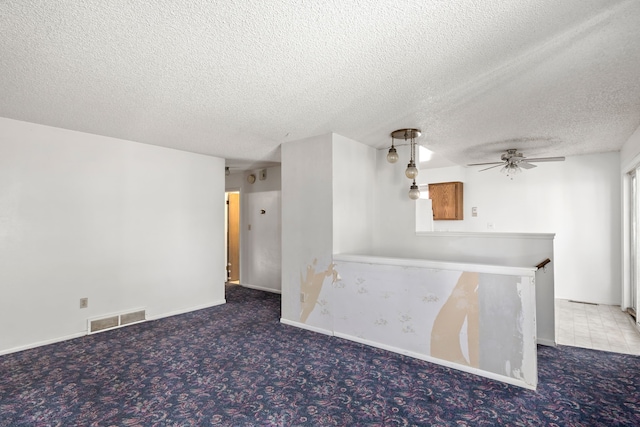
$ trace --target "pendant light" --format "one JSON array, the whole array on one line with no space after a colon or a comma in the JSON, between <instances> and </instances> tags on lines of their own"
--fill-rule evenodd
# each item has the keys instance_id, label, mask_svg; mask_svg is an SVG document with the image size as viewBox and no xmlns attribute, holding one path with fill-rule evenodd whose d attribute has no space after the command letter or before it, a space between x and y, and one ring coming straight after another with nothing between
<instances>
[{"instance_id":1,"label":"pendant light","mask_svg":"<svg viewBox=\"0 0 640 427\"><path fill-rule=\"evenodd\" d=\"M394 145L394 139L392 134L392 144L387 155L387 161L392 164L397 162L399 158L399 156L396 149Z\"/></svg>"},{"instance_id":2,"label":"pendant light","mask_svg":"<svg viewBox=\"0 0 640 427\"><path fill-rule=\"evenodd\" d=\"M412 185L411 184L409 192L408 194L410 199L414 200L418 200L416 199L420 198L420 192L419 188L416 183L414 178Z\"/></svg>"},{"instance_id":3,"label":"pendant light","mask_svg":"<svg viewBox=\"0 0 640 427\"><path fill-rule=\"evenodd\" d=\"M416 144L415 139L421 135L421 131L419 129L408 128L397 130L391 133L392 140L392 144L387 155L388 162L392 163L396 163L399 157L396 150L394 142L395 139L404 139L404 145L410 145L410 159L405 172L406 177L412 180L413 184L410 186L409 197L414 200L419 198L420 192L416 184L415 180L418 175L419 171L416 165Z\"/></svg>"}]
</instances>

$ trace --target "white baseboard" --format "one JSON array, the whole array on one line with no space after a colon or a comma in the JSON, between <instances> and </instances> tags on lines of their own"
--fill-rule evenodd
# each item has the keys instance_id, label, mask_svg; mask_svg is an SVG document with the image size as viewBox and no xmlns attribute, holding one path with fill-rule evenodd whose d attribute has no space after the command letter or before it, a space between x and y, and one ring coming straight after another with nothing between
<instances>
[{"instance_id":1,"label":"white baseboard","mask_svg":"<svg viewBox=\"0 0 640 427\"><path fill-rule=\"evenodd\" d=\"M248 284L240 284L240 286L257 290L269 292L274 293L281 294L281 290L265 287Z\"/></svg>"},{"instance_id":2,"label":"white baseboard","mask_svg":"<svg viewBox=\"0 0 640 427\"><path fill-rule=\"evenodd\" d=\"M284 324L335 337L340 338L389 351L451 368L516 386L532 390L535 390L537 386L537 379L535 384L528 384L521 380L501 375L471 367L428 356L418 353L383 344L373 341L353 336L346 334L312 326L282 318L279 321Z\"/></svg>"},{"instance_id":3,"label":"white baseboard","mask_svg":"<svg viewBox=\"0 0 640 427\"><path fill-rule=\"evenodd\" d=\"M226 303L226 299L221 299L223 300L218 300L211 303L179 310L152 316L148 316L147 320L156 320L168 317L174 316L191 312L216 306L221 305Z\"/></svg>"},{"instance_id":4,"label":"white baseboard","mask_svg":"<svg viewBox=\"0 0 640 427\"><path fill-rule=\"evenodd\" d=\"M3 350L0 350L0 356L43 346L82 337L88 335L88 330L84 330L84 331L72 334L28 344L21 346ZM169 317L211 307L227 303L225 299L221 300L218 300L211 303L186 309L174 311L153 316L148 316L146 320L157 320L162 318ZM111 328L109 330L118 329L116 328Z\"/></svg>"},{"instance_id":5,"label":"white baseboard","mask_svg":"<svg viewBox=\"0 0 640 427\"><path fill-rule=\"evenodd\" d=\"M344 339L396 353L444 366L461 371L502 382L532 390L536 389L538 383L532 385L520 380L471 367L428 356L410 351L368 340L346 334L335 332L334 334L336 337Z\"/></svg>"},{"instance_id":6,"label":"white baseboard","mask_svg":"<svg viewBox=\"0 0 640 427\"><path fill-rule=\"evenodd\" d=\"M286 319L282 318L281 317L280 322L287 325L296 327L314 332L320 333L326 335L332 336L335 334L330 330L329 330L308 325L298 322L293 321Z\"/></svg>"},{"instance_id":7,"label":"white baseboard","mask_svg":"<svg viewBox=\"0 0 640 427\"><path fill-rule=\"evenodd\" d=\"M82 337L88 334L84 331L82 332L76 333L65 336L55 338L47 340L37 342L29 344L0 351L0 356L8 354L22 351L38 347L56 343Z\"/></svg>"},{"instance_id":8,"label":"white baseboard","mask_svg":"<svg viewBox=\"0 0 640 427\"><path fill-rule=\"evenodd\" d=\"M538 338L537 340L537 344L546 346L555 347L557 346L557 343L555 341L543 338Z\"/></svg>"}]
</instances>

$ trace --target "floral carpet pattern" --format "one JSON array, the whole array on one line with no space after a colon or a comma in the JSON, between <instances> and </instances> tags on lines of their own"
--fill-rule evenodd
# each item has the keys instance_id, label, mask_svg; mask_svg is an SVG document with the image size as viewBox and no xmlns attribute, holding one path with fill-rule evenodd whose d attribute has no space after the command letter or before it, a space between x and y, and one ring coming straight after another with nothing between
<instances>
[{"instance_id":1,"label":"floral carpet pattern","mask_svg":"<svg viewBox=\"0 0 640 427\"><path fill-rule=\"evenodd\" d=\"M422 426L476 426L480 425L539 426L640 426L640 357L568 347L538 347L539 390L531 391L374 348L280 324L280 296L228 284L227 304L178 316L143 323L0 357L0 426Z\"/></svg>"}]
</instances>

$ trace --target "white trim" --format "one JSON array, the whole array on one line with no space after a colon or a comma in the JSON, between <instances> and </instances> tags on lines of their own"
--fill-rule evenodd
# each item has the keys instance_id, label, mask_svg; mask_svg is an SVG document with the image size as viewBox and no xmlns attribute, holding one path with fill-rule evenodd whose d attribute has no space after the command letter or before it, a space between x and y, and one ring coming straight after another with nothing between
<instances>
[{"instance_id":1,"label":"white trim","mask_svg":"<svg viewBox=\"0 0 640 427\"><path fill-rule=\"evenodd\" d=\"M274 293L281 294L281 290L265 287L248 284L240 284L240 286L241 286L252 289L269 292Z\"/></svg>"},{"instance_id":2,"label":"white trim","mask_svg":"<svg viewBox=\"0 0 640 427\"><path fill-rule=\"evenodd\" d=\"M623 174L631 172L634 169L640 168L640 153L637 153L632 159L624 164L621 164L621 170Z\"/></svg>"},{"instance_id":3,"label":"white trim","mask_svg":"<svg viewBox=\"0 0 640 427\"><path fill-rule=\"evenodd\" d=\"M410 351L404 350L391 346L360 338L346 334L335 332L336 337L389 351L443 366L491 379L532 390L536 390L537 386L537 376L535 384L528 384L522 381L509 377L471 367L428 356Z\"/></svg>"},{"instance_id":4,"label":"white trim","mask_svg":"<svg viewBox=\"0 0 640 427\"><path fill-rule=\"evenodd\" d=\"M431 237L458 237L481 238L503 238L526 239L536 239L553 240L555 236L555 233L530 233L508 232L474 232L452 231L436 231L432 232L416 232L416 236Z\"/></svg>"},{"instance_id":5,"label":"white trim","mask_svg":"<svg viewBox=\"0 0 640 427\"><path fill-rule=\"evenodd\" d=\"M498 381L532 390L535 390L537 386L537 376L535 384L528 384L523 381L509 377L467 366L428 356L418 353L383 344L373 341L338 332L334 332L324 329L281 318L280 322L284 324L319 333L355 342L389 351L432 363L448 367Z\"/></svg>"},{"instance_id":6,"label":"white trim","mask_svg":"<svg viewBox=\"0 0 640 427\"><path fill-rule=\"evenodd\" d=\"M308 325L298 322L289 320L281 317L280 322L283 324L299 328L319 333L326 335L332 336L335 334L330 330L329 330Z\"/></svg>"},{"instance_id":7,"label":"white trim","mask_svg":"<svg viewBox=\"0 0 640 427\"><path fill-rule=\"evenodd\" d=\"M632 295L631 282L631 236L631 199L630 195L631 179L629 173L633 168L631 170L622 172L620 184L621 190L621 261L620 265L621 277L621 299L620 304L622 312L632 306L631 295Z\"/></svg>"},{"instance_id":8,"label":"white trim","mask_svg":"<svg viewBox=\"0 0 640 427\"><path fill-rule=\"evenodd\" d=\"M536 344L552 347L556 347L557 345L557 343L555 341L543 338L537 338L536 342L538 343Z\"/></svg>"},{"instance_id":9,"label":"white trim","mask_svg":"<svg viewBox=\"0 0 640 427\"><path fill-rule=\"evenodd\" d=\"M82 331L84 332L80 332L64 336L29 344L0 351L0 356L12 353L18 352L35 348L56 343L66 341L72 339L79 338L87 335L86 331Z\"/></svg>"},{"instance_id":10,"label":"white trim","mask_svg":"<svg viewBox=\"0 0 640 427\"><path fill-rule=\"evenodd\" d=\"M403 258L384 257L369 255L341 254L333 254L333 260L336 261L370 264L395 265L405 267L415 267L442 270L469 271L484 273L491 273L511 275L519 275L531 277L535 276L536 267L512 267L492 265L438 261L434 260Z\"/></svg>"},{"instance_id":11,"label":"white trim","mask_svg":"<svg viewBox=\"0 0 640 427\"><path fill-rule=\"evenodd\" d=\"M89 335L89 330L87 330L64 336L41 341L20 346L4 350L0 350L0 356L43 346L69 340L78 338ZM148 316L146 320L130 323L123 326L127 326L146 321L157 320L163 318L186 313L212 307L226 303L226 300L222 300L214 301L213 303L195 307L189 309L181 310L155 316ZM120 326L116 327L94 332L92 335L104 331L118 329ZM94 320L110 316L111 315L105 315L92 318ZM120 314L126 314L131 311L121 312ZM112 317L118 314L111 314Z\"/></svg>"},{"instance_id":12,"label":"white trim","mask_svg":"<svg viewBox=\"0 0 640 427\"><path fill-rule=\"evenodd\" d=\"M178 310L158 315L153 316L149 315L147 320L156 320L167 317L188 313L195 311L213 307L216 306L221 305L226 303L226 299L221 299L223 300L218 300L211 303L180 310Z\"/></svg>"}]
</instances>

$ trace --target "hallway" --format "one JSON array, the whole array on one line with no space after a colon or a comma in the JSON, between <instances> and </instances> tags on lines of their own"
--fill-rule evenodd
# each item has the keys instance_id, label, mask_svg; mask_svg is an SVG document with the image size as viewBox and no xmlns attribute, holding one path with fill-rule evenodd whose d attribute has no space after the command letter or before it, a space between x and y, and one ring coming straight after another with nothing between
<instances>
[{"instance_id":1,"label":"hallway","mask_svg":"<svg viewBox=\"0 0 640 427\"><path fill-rule=\"evenodd\" d=\"M566 345L622 353L640 355L640 331L634 326L632 317L621 311L619 306L599 305L575 302L556 298L556 340L559 345Z\"/></svg>"}]
</instances>

